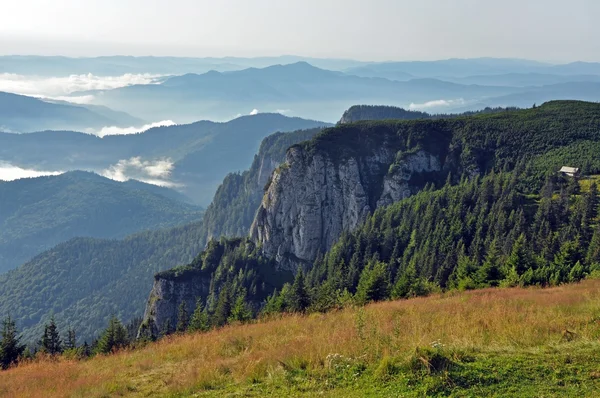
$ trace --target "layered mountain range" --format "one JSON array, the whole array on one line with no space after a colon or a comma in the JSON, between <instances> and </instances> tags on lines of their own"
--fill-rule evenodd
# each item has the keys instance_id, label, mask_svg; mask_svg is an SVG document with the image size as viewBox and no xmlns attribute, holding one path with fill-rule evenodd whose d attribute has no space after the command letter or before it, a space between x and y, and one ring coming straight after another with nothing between
<instances>
[{"instance_id":1,"label":"layered mountain range","mask_svg":"<svg viewBox=\"0 0 600 398\"><path fill-rule=\"evenodd\" d=\"M574 164L592 156L600 129L597 117L600 107L596 104L581 102L555 101L530 110L512 111L444 119L406 121L368 121L342 125L327 129L310 140L290 147L285 161L273 172L251 228L249 238L216 242L187 266L158 274L146 310L146 324L158 328L163 324L177 322L177 309L183 300L191 308L197 298L205 299L208 306L215 305L221 287L248 286L238 276L250 272L250 285L261 289L251 288L250 301L259 306L266 295L276 289L294 273L310 271L319 257L328 252L341 237L361 226L375 210L403 200L422 190L479 178L494 170L512 171L527 166L523 178L529 188L541 185L544 175L555 174L561 160L571 159ZM587 162L588 172L598 172L600 164ZM575 153L586 154L578 159Z\"/></svg>"}]
</instances>

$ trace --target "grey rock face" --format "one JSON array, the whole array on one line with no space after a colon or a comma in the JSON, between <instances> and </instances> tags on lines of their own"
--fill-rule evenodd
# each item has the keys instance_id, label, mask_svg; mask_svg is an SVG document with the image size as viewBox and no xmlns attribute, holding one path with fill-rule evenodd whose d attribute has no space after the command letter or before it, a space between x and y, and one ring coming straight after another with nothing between
<instances>
[{"instance_id":1,"label":"grey rock face","mask_svg":"<svg viewBox=\"0 0 600 398\"><path fill-rule=\"evenodd\" d=\"M185 281L159 278L155 280L146 308L144 316L144 324L152 324L153 328L152 332L156 335L168 322L174 330L178 320L178 311L181 303L185 301L187 311L190 316L194 311L198 297L206 297L209 293L209 287L210 281L204 276L191 277Z\"/></svg>"},{"instance_id":2,"label":"grey rock face","mask_svg":"<svg viewBox=\"0 0 600 398\"><path fill-rule=\"evenodd\" d=\"M411 195L414 190L409 181L415 172L441 171L441 162L437 157L424 151L406 155L401 163L392 167L393 173L388 173L397 153L386 145L382 145L366 155L336 160L324 152L308 155L300 146L293 147L288 151L286 162L274 172L271 183L265 194L251 230L252 239L261 244L265 255L276 259L282 269L296 271L300 268L309 268L320 252L325 253L345 231L352 231L375 209Z\"/></svg>"}]
</instances>

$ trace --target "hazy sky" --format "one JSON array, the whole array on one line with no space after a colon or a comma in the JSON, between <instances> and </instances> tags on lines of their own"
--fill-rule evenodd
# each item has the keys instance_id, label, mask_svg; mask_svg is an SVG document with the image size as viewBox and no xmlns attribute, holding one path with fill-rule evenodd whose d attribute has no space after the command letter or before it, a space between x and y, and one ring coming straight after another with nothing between
<instances>
[{"instance_id":1,"label":"hazy sky","mask_svg":"<svg viewBox=\"0 0 600 398\"><path fill-rule=\"evenodd\" d=\"M84 56L121 54L140 55L213 56L253 56L290 54L321 57L339 57L373 60L437 59L453 57L515 57L554 61L570 61L577 60L600 61L600 0L304 0L2 0L0 7L0 54L31 54Z\"/></svg>"}]
</instances>

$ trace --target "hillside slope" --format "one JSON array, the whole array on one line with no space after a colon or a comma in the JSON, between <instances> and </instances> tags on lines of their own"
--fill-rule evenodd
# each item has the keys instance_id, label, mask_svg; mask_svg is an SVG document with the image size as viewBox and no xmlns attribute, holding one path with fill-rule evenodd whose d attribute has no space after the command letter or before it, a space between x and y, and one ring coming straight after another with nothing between
<instances>
[{"instance_id":1,"label":"hillside slope","mask_svg":"<svg viewBox=\"0 0 600 398\"><path fill-rule=\"evenodd\" d=\"M178 195L167 189L137 182L117 182L89 172L69 172L62 175L19 180L0 183L0 273L15 268L38 254L74 237L121 238L136 232L185 224L201 219L203 213L200 208L177 200Z\"/></svg>"},{"instance_id":2,"label":"hillside slope","mask_svg":"<svg viewBox=\"0 0 600 398\"><path fill-rule=\"evenodd\" d=\"M526 162L551 150L584 141L600 141L600 104L574 101L553 101L533 109L442 119L406 121L372 121L341 125L325 130L310 141L291 147L287 154L286 162L276 170L258 211L252 230L253 239L261 245L267 257L276 258L283 268L294 269L300 266L310 267L319 253L326 253L343 232L352 230L362 223L372 211L413 195L429 183L440 185L450 175L450 182L457 182L460 176L471 177L485 174L492 170L513 170L519 162ZM558 170L545 170L544 173L554 173Z\"/></svg>"},{"instance_id":3,"label":"hillside slope","mask_svg":"<svg viewBox=\"0 0 600 398\"><path fill-rule=\"evenodd\" d=\"M0 92L0 131L17 132L28 132L52 129L58 130L67 129L83 131L89 129L98 130L107 126L129 127L131 122L141 122L140 120L122 112L117 112L105 107L86 106L76 105L65 102L57 103L47 102L36 98L8 93Z\"/></svg>"},{"instance_id":4,"label":"hillside slope","mask_svg":"<svg viewBox=\"0 0 600 398\"><path fill-rule=\"evenodd\" d=\"M264 139L250 169L241 174L233 173L227 176L204 215L203 221L175 228L138 234L120 241L84 238L73 239L41 254L30 262L7 274L0 277L0 314L11 314L21 322L26 342L38 340L42 325L53 311L57 320L70 324L77 329L80 338L90 340L96 337L110 315L115 312L125 323L143 314L144 305L151 287L154 274L191 261L204 248L209 237L231 236L247 234L262 196L264 186L273 170L284 159L287 146L315 136L321 129L314 129L285 133L276 133ZM118 185L138 187L139 185L159 191L165 189L132 181Z\"/></svg>"},{"instance_id":5,"label":"hillside slope","mask_svg":"<svg viewBox=\"0 0 600 398\"><path fill-rule=\"evenodd\" d=\"M197 203L201 205L209 204L218 186L228 173L246 169L253 159L263 138L276 132L285 132L327 126L327 123L297 118L291 118L278 114L259 114L252 116L239 117L224 123L201 121L189 124L157 127L140 134L106 136L102 138L86 134L67 131L49 131L27 134L0 134L0 158L7 163L24 168L40 168L50 171L89 170L122 179L131 178L174 186L183 191Z\"/></svg>"},{"instance_id":6,"label":"hillside slope","mask_svg":"<svg viewBox=\"0 0 600 398\"><path fill-rule=\"evenodd\" d=\"M0 379L0 394L7 397L118 396L246 396L351 397L496 396L595 397L600 388L598 351L600 330L597 314L600 307L600 280L589 280L584 282L550 289L492 289L383 303L308 316L294 315L216 330L205 333L171 337L138 349L78 362L66 360L25 364L3 373Z\"/></svg>"}]
</instances>

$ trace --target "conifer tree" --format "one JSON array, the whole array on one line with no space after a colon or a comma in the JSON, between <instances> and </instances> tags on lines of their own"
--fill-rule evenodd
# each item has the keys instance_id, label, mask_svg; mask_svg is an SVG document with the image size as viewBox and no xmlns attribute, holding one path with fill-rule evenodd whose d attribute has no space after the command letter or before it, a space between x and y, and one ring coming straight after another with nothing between
<instances>
[{"instance_id":1,"label":"conifer tree","mask_svg":"<svg viewBox=\"0 0 600 398\"><path fill-rule=\"evenodd\" d=\"M2 329L0 333L0 367L3 369L7 369L18 362L26 347L20 343L20 338L18 334L15 321L9 316L2 321Z\"/></svg>"},{"instance_id":2,"label":"conifer tree","mask_svg":"<svg viewBox=\"0 0 600 398\"><path fill-rule=\"evenodd\" d=\"M521 234L517 239L513 245L512 249L511 254L508 259L506 264L506 268L514 270L516 274L520 276L528 270L532 265L530 254L526 246L526 242L525 235Z\"/></svg>"},{"instance_id":3,"label":"conifer tree","mask_svg":"<svg viewBox=\"0 0 600 398\"><path fill-rule=\"evenodd\" d=\"M74 329L70 327L69 327L67 331L67 335L65 340L64 345L65 350L71 350L76 348L77 347L76 342L76 333Z\"/></svg>"},{"instance_id":4,"label":"conifer tree","mask_svg":"<svg viewBox=\"0 0 600 398\"><path fill-rule=\"evenodd\" d=\"M185 332L188 328L189 322L189 318L186 306L186 302L182 301L178 309L178 321L176 327L176 332L181 333Z\"/></svg>"},{"instance_id":5,"label":"conifer tree","mask_svg":"<svg viewBox=\"0 0 600 398\"><path fill-rule=\"evenodd\" d=\"M188 328L191 331L207 331L210 329L209 318L207 308L204 307L202 303L202 298L197 298L196 306L192 315Z\"/></svg>"},{"instance_id":6,"label":"conifer tree","mask_svg":"<svg viewBox=\"0 0 600 398\"><path fill-rule=\"evenodd\" d=\"M213 316L211 321L212 325L219 327L225 325L227 322L231 313L231 302L230 287L230 283L226 283L221 289L219 293L217 302Z\"/></svg>"},{"instance_id":7,"label":"conifer tree","mask_svg":"<svg viewBox=\"0 0 600 398\"><path fill-rule=\"evenodd\" d=\"M119 349L126 347L128 344L127 335L127 331L120 321L114 315L109 321L108 327L102 334L97 343L96 350L98 353L107 354Z\"/></svg>"},{"instance_id":8,"label":"conifer tree","mask_svg":"<svg viewBox=\"0 0 600 398\"><path fill-rule=\"evenodd\" d=\"M499 252L496 238L490 244L487 254L481 267L477 271L475 278L476 282L482 287L489 286L498 286L503 277L500 263Z\"/></svg>"},{"instance_id":9,"label":"conifer tree","mask_svg":"<svg viewBox=\"0 0 600 398\"><path fill-rule=\"evenodd\" d=\"M296 275L294 282L291 287L289 296L288 301L288 309L292 312L302 312L306 310L310 304L310 298L307 291L305 282L304 273L300 270Z\"/></svg>"},{"instance_id":10,"label":"conifer tree","mask_svg":"<svg viewBox=\"0 0 600 398\"><path fill-rule=\"evenodd\" d=\"M372 301L384 300L388 298L390 293L390 276L386 264L382 262L372 262L362 272L356 294L356 301L362 304Z\"/></svg>"},{"instance_id":11,"label":"conifer tree","mask_svg":"<svg viewBox=\"0 0 600 398\"><path fill-rule=\"evenodd\" d=\"M41 347L42 351L48 354L53 356L62 353L62 342L54 317L51 317L50 322L44 326L44 333L41 340Z\"/></svg>"},{"instance_id":12,"label":"conifer tree","mask_svg":"<svg viewBox=\"0 0 600 398\"><path fill-rule=\"evenodd\" d=\"M229 323L238 322L246 322L252 319L253 314L251 309L246 300L246 293L245 289L241 289L243 290L238 294L231 310L231 314L229 318Z\"/></svg>"}]
</instances>

